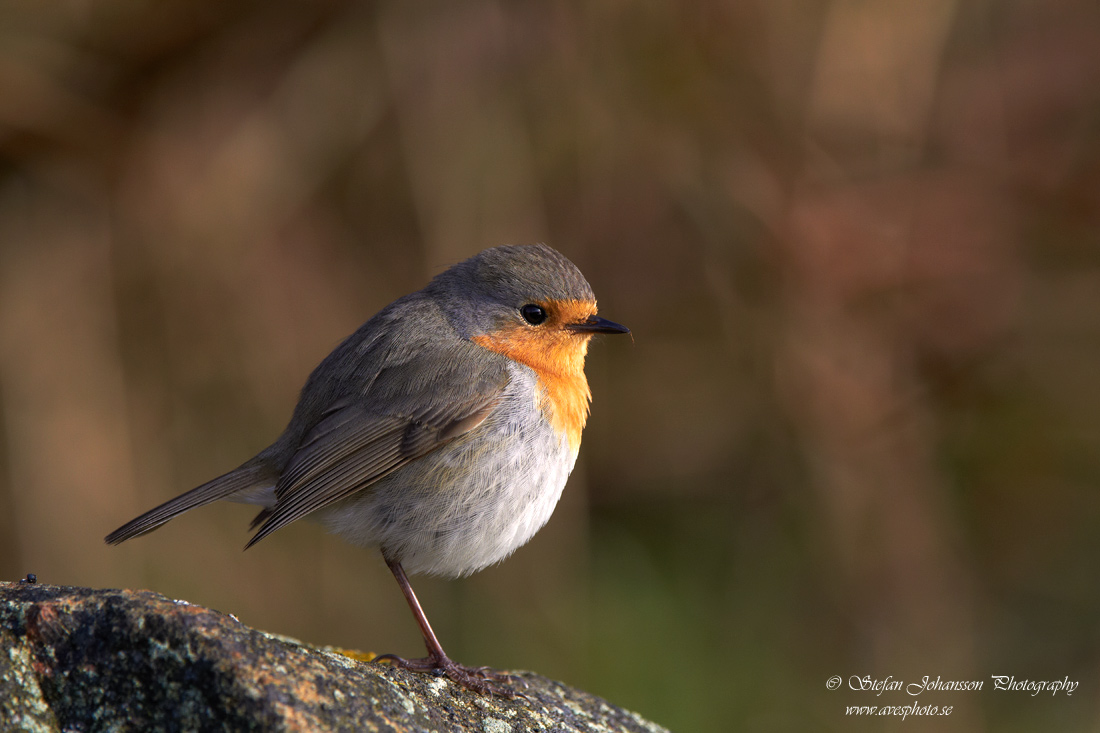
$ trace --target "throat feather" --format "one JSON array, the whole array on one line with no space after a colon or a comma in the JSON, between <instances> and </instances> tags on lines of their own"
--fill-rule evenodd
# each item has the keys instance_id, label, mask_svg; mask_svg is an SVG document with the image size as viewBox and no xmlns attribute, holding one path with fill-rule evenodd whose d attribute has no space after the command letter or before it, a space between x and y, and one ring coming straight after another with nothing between
<instances>
[{"instance_id":1,"label":"throat feather","mask_svg":"<svg viewBox=\"0 0 1100 733\"><path fill-rule=\"evenodd\" d=\"M540 389L536 397L536 403L556 433L566 438L574 457L578 451L589 411L591 394L583 369L588 339L567 333L533 333L525 329L472 337L472 342L529 367L535 372Z\"/></svg>"}]
</instances>

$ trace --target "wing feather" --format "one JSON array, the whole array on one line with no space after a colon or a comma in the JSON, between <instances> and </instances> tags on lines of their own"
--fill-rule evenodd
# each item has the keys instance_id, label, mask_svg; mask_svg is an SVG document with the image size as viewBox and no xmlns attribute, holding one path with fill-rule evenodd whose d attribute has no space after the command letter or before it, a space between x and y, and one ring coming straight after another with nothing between
<instances>
[{"instance_id":1,"label":"wing feather","mask_svg":"<svg viewBox=\"0 0 1100 733\"><path fill-rule=\"evenodd\" d=\"M447 359L433 353L433 359L414 358L381 370L371 381L368 392L335 402L303 438L276 485L277 503L255 520L258 530L246 547L293 521L357 493L393 471L474 429L493 413L508 382L507 371L502 365L487 365L480 370L458 369L461 359ZM439 395L451 395L451 399L441 400Z\"/></svg>"}]
</instances>

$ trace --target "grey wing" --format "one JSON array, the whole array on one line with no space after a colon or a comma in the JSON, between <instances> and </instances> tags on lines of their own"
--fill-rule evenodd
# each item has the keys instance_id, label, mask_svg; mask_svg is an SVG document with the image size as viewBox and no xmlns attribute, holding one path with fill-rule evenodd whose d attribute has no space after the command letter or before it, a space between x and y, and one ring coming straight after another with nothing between
<instances>
[{"instance_id":1,"label":"grey wing","mask_svg":"<svg viewBox=\"0 0 1100 733\"><path fill-rule=\"evenodd\" d=\"M382 369L371 381L367 392L346 397L333 404L302 440L276 485L276 505L259 515L253 525L261 526L245 547L249 547L281 527L319 509L357 493L398 468L446 444L478 426L494 411L508 382L507 370L500 364L483 362L476 368L460 368L462 351L446 358L434 351L431 359L417 358Z\"/></svg>"}]
</instances>

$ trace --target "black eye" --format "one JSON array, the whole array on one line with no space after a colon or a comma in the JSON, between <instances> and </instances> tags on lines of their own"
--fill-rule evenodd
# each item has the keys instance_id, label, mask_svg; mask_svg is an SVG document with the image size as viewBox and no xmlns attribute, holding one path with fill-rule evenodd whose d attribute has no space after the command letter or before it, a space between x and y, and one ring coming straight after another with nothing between
<instances>
[{"instance_id":1,"label":"black eye","mask_svg":"<svg viewBox=\"0 0 1100 733\"><path fill-rule=\"evenodd\" d=\"M543 323L547 317L546 311L540 306L536 304L525 304L520 309L520 313L526 322L532 325L538 325Z\"/></svg>"}]
</instances>

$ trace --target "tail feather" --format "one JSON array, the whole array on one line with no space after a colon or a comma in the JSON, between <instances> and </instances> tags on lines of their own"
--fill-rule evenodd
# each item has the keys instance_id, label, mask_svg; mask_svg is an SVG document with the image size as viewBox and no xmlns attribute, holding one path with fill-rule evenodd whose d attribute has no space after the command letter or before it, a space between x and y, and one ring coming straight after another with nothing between
<instances>
[{"instance_id":1,"label":"tail feather","mask_svg":"<svg viewBox=\"0 0 1100 733\"><path fill-rule=\"evenodd\" d=\"M222 499L232 498L236 494L275 482L267 468L261 464L246 465L201 485L154 508L132 520L109 534L105 539L107 544L114 545L154 530L175 517L191 509Z\"/></svg>"},{"instance_id":2,"label":"tail feather","mask_svg":"<svg viewBox=\"0 0 1100 733\"><path fill-rule=\"evenodd\" d=\"M274 510L273 508L263 508L252 521L249 527L249 531L254 530L262 524L273 514Z\"/></svg>"}]
</instances>

